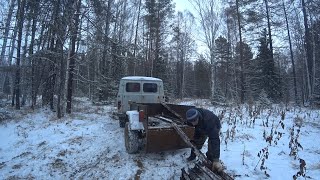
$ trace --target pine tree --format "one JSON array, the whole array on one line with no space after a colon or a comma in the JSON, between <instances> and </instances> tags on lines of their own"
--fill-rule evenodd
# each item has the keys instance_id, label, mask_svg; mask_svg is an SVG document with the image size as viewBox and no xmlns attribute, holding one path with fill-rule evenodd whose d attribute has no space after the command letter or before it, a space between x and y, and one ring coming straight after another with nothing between
<instances>
[{"instance_id":1,"label":"pine tree","mask_svg":"<svg viewBox=\"0 0 320 180\"><path fill-rule=\"evenodd\" d=\"M157 77L163 79L167 78L163 77L168 60L166 57L168 56L165 49L166 31L168 25L168 21L171 17L173 12L172 5L172 0L146 0L145 4L146 6L147 14L145 18L148 30L147 34L148 44L148 52L147 61L148 61L146 69L150 72L145 75Z\"/></svg>"},{"instance_id":2,"label":"pine tree","mask_svg":"<svg viewBox=\"0 0 320 180\"><path fill-rule=\"evenodd\" d=\"M219 36L215 41L216 47L215 45L216 63L217 68L216 71L217 80L216 82L216 86L219 90L219 96L224 97L219 100L224 99L223 101L225 101L228 97L228 95L230 99L230 90L231 86L230 81L231 83L230 72L230 64L231 58L230 45L227 40L227 39L221 36Z\"/></svg>"},{"instance_id":3,"label":"pine tree","mask_svg":"<svg viewBox=\"0 0 320 180\"><path fill-rule=\"evenodd\" d=\"M259 39L260 45L258 49L258 53L256 61L256 74L258 81L259 79L258 88L255 90L261 89L259 90L264 90L270 99L275 101L279 100L281 93L280 88L279 79L273 59L271 54L272 54L271 50L268 47L268 45L267 32L265 28Z\"/></svg>"},{"instance_id":4,"label":"pine tree","mask_svg":"<svg viewBox=\"0 0 320 180\"><path fill-rule=\"evenodd\" d=\"M241 73L242 74L242 78L237 79L237 83L240 84L239 87L243 87L238 90L238 95L240 96L240 102L242 102L241 99L245 102L249 100L251 92L251 86L250 82L249 82L252 77L251 78L252 65L251 60L252 62L253 54L251 48L247 43L243 42L238 42L236 46L236 50L235 59L236 67L240 67L242 68L237 68L235 69L236 75L236 77L241 77ZM241 60L240 56L242 56Z\"/></svg>"},{"instance_id":5,"label":"pine tree","mask_svg":"<svg viewBox=\"0 0 320 180\"><path fill-rule=\"evenodd\" d=\"M196 97L201 98L209 98L211 94L210 79L210 67L211 67L210 63L206 61L204 57L199 57L199 58L195 63L194 67L195 75L195 93Z\"/></svg>"}]
</instances>

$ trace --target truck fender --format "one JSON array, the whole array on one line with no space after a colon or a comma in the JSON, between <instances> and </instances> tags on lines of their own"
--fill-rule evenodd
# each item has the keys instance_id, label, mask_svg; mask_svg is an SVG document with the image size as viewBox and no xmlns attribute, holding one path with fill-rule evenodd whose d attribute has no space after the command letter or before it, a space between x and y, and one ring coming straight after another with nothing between
<instances>
[{"instance_id":1,"label":"truck fender","mask_svg":"<svg viewBox=\"0 0 320 180\"><path fill-rule=\"evenodd\" d=\"M139 121L139 112L135 110L131 111L127 111L126 113L128 116L129 123L130 129L131 130L144 130L144 128L143 123Z\"/></svg>"}]
</instances>

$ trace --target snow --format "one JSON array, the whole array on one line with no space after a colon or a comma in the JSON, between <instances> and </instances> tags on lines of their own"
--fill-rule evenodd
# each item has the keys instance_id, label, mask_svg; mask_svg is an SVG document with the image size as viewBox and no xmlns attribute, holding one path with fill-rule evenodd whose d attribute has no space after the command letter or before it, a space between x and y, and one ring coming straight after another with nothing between
<instances>
[{"instance_id":1,"label":"snow","mask_svg":"<svg viewBox=\"0 0 320 180\"><path fill-rule=\"evenodd\" d=\"M185 161L191 150L185 149L156 153L148 153L130 154L126 153L123 136L124 130L115 119L112 114L116 109L111 106L96 106L83 99L78 99L73 108L74 112L58 120L55 113L45 109L38 109L33 112L27 109L17 110L8 109L14 117L0 123L0 179L128 179L180 179L181 169L187 166L191 167L194 163ZM222 119L221 142L221 159L228 173L234 175L236 179L268 179L264 171L270 175L269 179L291 179L299 170L300 163L299 158L306 161L306 176L315 179L320 179L320 143L319 139L320 127L320 110L295 107L286 108L278 105L270 109L260 110L260 114L256 115L255 123L252 122L253 118L248 113L249 106L235 107L214 107L204 100L194 100L180 103L208 108L221 117L221 112L225 111ZM289 143L291 138L290 134L292 125L301 123L300 133L297 140L303 148L298 148L297 159L290 155ZM256 155L267 146L269 154L264 164L265 170L260 170L262 160ZM274 135L271 145L263 139L263 131L268 136L271 132L272 126ZM281 114L284 110L285 116L283 121L284 127L278 125L281 120ZM276 141L275 131L283 133L282 137ZM201 152L206 152L208 144L205 144ZM298 127L295 125L294 137L296 137Z\"/></svg>"},{"instance_id":2,"label":"snow","mask_svg":"<svg viewBox=\"0 0 320 180\"><path fill-rule=\"evenodd\" d=\"M128 77L123 77L122 80L137 80L135 81L139 80L142 81L140 80L149 81L162 81L161 79L153 77L139 76L126 76Z\"/></svg>"}]
</instances>

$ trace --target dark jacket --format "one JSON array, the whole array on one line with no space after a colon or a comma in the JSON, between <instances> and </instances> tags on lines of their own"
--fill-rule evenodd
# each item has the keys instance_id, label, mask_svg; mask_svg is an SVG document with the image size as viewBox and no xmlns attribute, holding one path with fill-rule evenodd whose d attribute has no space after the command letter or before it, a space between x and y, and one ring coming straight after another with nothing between
<instances>
[{"instance_id":1,"label":"dark jacket","mask_svg":"<svg viewBox=\"0 0 320 180\"><path fill-rule=\"evenodd\" d=\"M195 126L195 130L194 139L199 138L204 135L209 137L208 146L212 146L209 149L213 152L208 152L210 157L209 159L219 159L220 157L220 145L219 132L221 128L221 126L219 118L212 112L208 110L200 108L196 108L200 113L199 121L197 125Z\"/></svg>"}]
</instances>

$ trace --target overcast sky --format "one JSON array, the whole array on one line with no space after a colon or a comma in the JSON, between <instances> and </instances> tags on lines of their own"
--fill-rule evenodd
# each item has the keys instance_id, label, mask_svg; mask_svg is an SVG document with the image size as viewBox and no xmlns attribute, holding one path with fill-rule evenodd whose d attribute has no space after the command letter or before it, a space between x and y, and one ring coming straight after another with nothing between
<instances>
[{"instance_id":1,"label":"overcast sky","mask_svg":"<svg viewBox=\"0 0 320 180\"><path fill-rule=\"evenodd\" d=\"M173 1L176 5L176 11L184 11L185 9L189 10L193 9L192 8L188 0L173 0Z\"/></svg>"}]
</instances>

